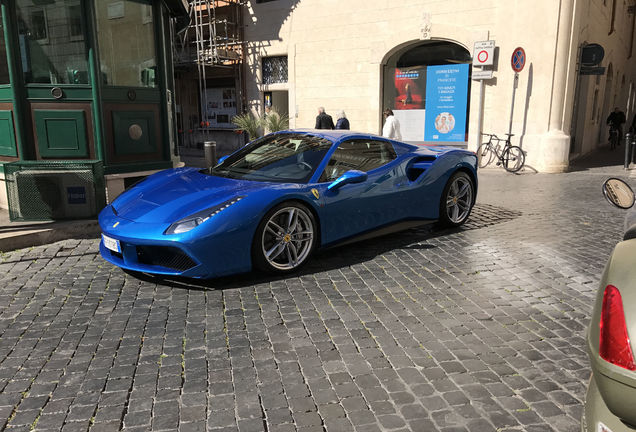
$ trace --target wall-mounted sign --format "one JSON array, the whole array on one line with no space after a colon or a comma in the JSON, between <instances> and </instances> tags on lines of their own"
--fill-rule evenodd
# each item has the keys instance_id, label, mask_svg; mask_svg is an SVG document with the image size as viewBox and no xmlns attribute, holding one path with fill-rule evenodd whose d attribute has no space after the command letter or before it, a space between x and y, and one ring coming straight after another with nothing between
<instances>
[{"instance_id":1,"label":"wall-mounted sign","mask_svg":"<svg viewBox=\"0 0 636 432\"><path fill-rule=\"evenodd\" d=\"M518 73L524 68L526 61L526 57L525 50L521 47L517 47L513 52L511 60L511 64L513 71Z\"/></svg>"},{"instance_id":2,"label":"wall-mounted sign","mask_svg":"<svg viewBox=\"0 0 636 432\"><path fill-rule=\"evenodd\" d=\"M493 65L495 45L495 41L480 41L474 43L473 62L473 66L486 66Z\"/></svg>"},{"instance_id":3,"label":"wall-mounted sign","mask_svg":"<svg viewBox=\"0 0 636 432\"><path fill-rule=\"evenodd\" d=\"M237 115L236 98L236 93L234 87L227 87L223 88L208 88L206 91L207 107L204 107L204 121L209 122L209 127L225 128L229 128L233 127L232 118Z\"/></svg>"},{"instance_id":4,"label":"wall-mounted sign","mask_svg":"<svg viewBox=\"0 0 636 432\"><path fill-rule=\"evenodd\" d=\"M479 70L473 69L471 78L474 80L479 80L492 79L493 77L493 71L491 70Z\"/></svg>"},{"instance_id":5,"label":"wall-mounted sign","mask_svg":"<svg viewBox=\"0 0 636 432\"><path fill-rule=\"evenodd\" d=\"M453 64L451 65L428 66L427 71L425 111L425 141L438 141L442 142L466 140L466 123L468 88L470 64Z\"/></svg>"},{"instance_id":6,"label":"wall-mounted sign","mask_svg":"<svg viewBox=\"0 0 636 432\"><path fill-rule=\"evenodd\" d=\"M581 67L580 72L579 70L580 75L604 75L605 73L605 67Z\"/></svg>"},{"instance_id":7,"label":"wall-mounted sign","mask_svg":"<svg viewBox=\"0 0 636 432\"><path fill-rule=\"evenodd\" d=\"M604 50L602 46L594 43L586 45L581 48L581 65L588 67L595 66L599 65L602 61L604 57Z\"/></svg>"}]
</instances>

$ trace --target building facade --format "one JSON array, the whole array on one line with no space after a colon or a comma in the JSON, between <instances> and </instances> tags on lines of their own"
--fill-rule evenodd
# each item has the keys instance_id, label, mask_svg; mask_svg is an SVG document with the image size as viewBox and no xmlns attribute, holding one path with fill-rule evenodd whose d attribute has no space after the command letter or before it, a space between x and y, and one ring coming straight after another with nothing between
<instances>
[{"instance_id":1,"label":"building facade","mask_svg":"<svg viewBox=\"0 0 636 432\"><path fill-rule=\"evenodd\" d=\"M172 167L175 160L172 149L175 145L171 27L175 16L187 18L187 2L178 0L0 0L0 181L4 179L3 164L16 161L99 161L103 164L107 194L110 199L119 194L134 179L160 169ZM0 206L7 207L4 180L0 189Z\"/></svg>"},{"instance_id":2,"label":"building facade","mask_svg":"<svg viewBox=\"0 0 636 432\"><path fill-rule=\"evenodd\" d=\"M512 143L521 146L527 154L526 165L541 172L564 172L573 158L588 153L606 142L606 117L615 106L624 111L630 123L634 114L636 63L633 55L634 33L634 0L595 0L481 1L455 0L444 2L425 0L384 1L272 0L250 2L245 10L246 101L248 109L261 114L268 104L289 115L292 128L313 128L319 106L334 116L340 109L345 111L354 131L381 133L383 109L391 108L400 120L408 142L463 144L474 151L480 142L480 132L493 133L503 137L509 131L513 134ZM592 75L582 75L580 60L582 48L590 44L600 44L606 54ZM494 65L473 67L474 45L482 41L495 41ZM525 64L516 79L512 66L512 54L519 46L525 51ZM452 88L431 85L432 77L440 73L453 83ZM459 113L444 112L445 92L456 93L451 107ZM481 80L470 79L477 70L493 71L493 78ZM445 132L451 122L455 135Z\"/></svg>"}]
</instances>

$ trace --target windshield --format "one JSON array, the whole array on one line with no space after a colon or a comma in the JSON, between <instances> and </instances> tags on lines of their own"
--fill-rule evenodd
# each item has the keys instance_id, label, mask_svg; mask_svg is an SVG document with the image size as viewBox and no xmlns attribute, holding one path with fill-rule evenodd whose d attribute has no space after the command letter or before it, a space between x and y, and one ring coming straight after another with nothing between
<instances>
[{"instance_id":1,"label":"windshield","mask_svg":"<svg viewBox=\"0 0 636 432\"><path fill-rule=\"evenodd\" d=\"M307 183L333 143L326 139L304 134L278 134L267 136L253 142L228 158L211 170L210 174L218 176L247 180L298 183Z\"/></svg>"}]
</instances>

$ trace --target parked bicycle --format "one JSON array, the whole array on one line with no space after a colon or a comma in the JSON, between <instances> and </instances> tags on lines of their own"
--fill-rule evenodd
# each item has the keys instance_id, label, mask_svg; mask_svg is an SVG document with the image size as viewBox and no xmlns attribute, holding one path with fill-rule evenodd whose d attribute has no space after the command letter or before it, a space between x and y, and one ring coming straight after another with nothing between
<instances>
[{"instance_id":1,"label":"parked bicycle","mask_svg":"<svg viewBox=\"0 0 636 432\"><path fill-rule=\"evenodd\" d=\"M611 124L609 130L609 142L611 150L614 150L619 143L619 130L615 125Z\"/></svg>"},{"instance_id":2,"label":"parked bicycle","mask_svg":"<svg viewBox=\"0 0 636 432\"><path fill-rule=\"evenodd\" d=\"M501 165L506 171L514 173L519 171L524 165L525 161L525 153L520 147L512 145L509 138L515 134L508 134L506 139L499 138L494 134L490 134L482 133L482 135L489 137L488 141L481 144L478 149L477 153L479 162L479 167L482 168L490 164L495 160L499 160L496 165ZM499 144L502 142L504 143L503 147Z\"/></svg>"}]
</instances>

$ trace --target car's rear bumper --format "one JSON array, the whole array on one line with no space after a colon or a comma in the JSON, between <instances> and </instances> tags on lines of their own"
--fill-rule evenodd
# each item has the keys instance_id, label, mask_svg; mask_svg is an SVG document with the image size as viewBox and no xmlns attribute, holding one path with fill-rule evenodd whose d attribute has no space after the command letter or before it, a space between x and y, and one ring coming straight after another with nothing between
<instances>
[{"instance_id":1,"label":"car's rear bumper","mask_svg":"<svg viewBox=\"0 0 636 432\"><path fill-rule=\"evenodd\" d=\"M630 426L622 422L620 418L615 415L609 410L598 389L594 376L592 376L589 384L584 407L584 411L581 423L581 432L635 432L636 428ZM605 427L604 430L601 425Z\"/></svg>"}]
</instances>

